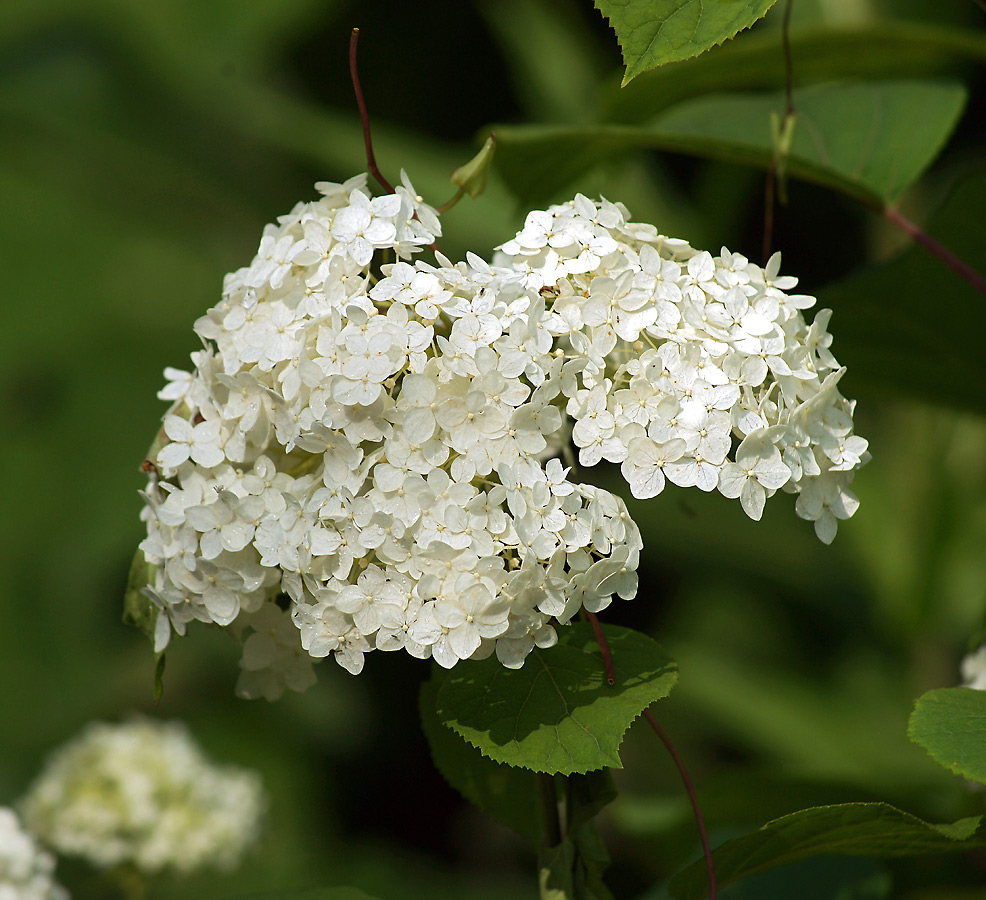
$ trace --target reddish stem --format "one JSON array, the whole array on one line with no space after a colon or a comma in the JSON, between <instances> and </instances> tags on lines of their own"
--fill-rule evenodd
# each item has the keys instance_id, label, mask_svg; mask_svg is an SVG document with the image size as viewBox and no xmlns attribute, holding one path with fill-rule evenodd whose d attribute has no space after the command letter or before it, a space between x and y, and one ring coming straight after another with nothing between
<instances>
[{"instance_id":1,"label":"reddish stem","mask_svg":"<svg viewBox=\"0 0 986 900\"><path fill-rule=\"evenodd\" d=\"M359 33L359 28L354 28L351 36L349 57L351 78L354 88L363 129L367 160L369 171L385 191L389 194L394 194L394 189L382 175L376 163L373 151L369 120L357 68L357 45Z\"/></svg>"},{"instance_id":2,"label":"reddish stem","mask_svg":"<svg viewBox=\"0 0 986 900\"><path fill-rule=\"evenodd\" d=\"M585 610L586 615L592 627L603 658L607 681L609 685L614 685L616 681L614 668L611 654L599 621L597 617L594 613Z\"/></svg>"},{"instance_id":3,"label":"reddish stem","mask_svg":"<svg viewBox=\"0 0 986 900\"><path fill-rule=\"evenodd\" d=\"M691 803L699 832L707 866L709 881L709 900L716 900L716 884L714 864L705 826L695 791L683 762L667 734L659 724L649 710L645 709L643 715L655 731L669 752L678 770ZM607 680L610 685L615 685L615 673L611 654L600 623L595 614L583 609L592 627L603 657Z\"/></svg>"},{"instance_id":4,"label":"reddish stem","mask_svg":"<svg viewBox=\"0 0 986 900\"><path fill-rule=\"evenodd\" d=\"M709 900L716 900L716 882L714 864L705 826L695 791L684 765L668 735L659 724L650 711L645 709L643 715L655 731L667 749L677 767L692 806L694 815L699 831L707 867L709 883Z\"/></svg>"},{"instance_id":5,"label":"reddish stem","mask_svg":"<svg viewBox=\"0 0 986 900\"><path fill-rule=\"evenodd\" d=\"M883 211L885 216L889 221L909 235L982 294L986 295L986 278L929 235L915 223L908 219L895 208L888 206Z\"/></svg>"}]
</instances>

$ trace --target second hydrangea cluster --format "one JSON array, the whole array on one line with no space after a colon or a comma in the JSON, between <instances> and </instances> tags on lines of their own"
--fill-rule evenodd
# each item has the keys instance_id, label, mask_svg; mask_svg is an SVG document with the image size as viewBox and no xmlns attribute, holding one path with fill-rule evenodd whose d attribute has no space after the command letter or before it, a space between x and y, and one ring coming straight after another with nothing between
<instances>
[{"instance_id":1,"label":"second hydrangea cluster","mask_svg":"<svg viewBox=\"0 0 986 900\"><path fill-rule=\"evenodd\" d=\"M186 873L208 865L229 869L238 864L246 848L258 838L265 801L258 774L232 766L217 766L208 761L186 728L179 722L166 723L137 718L119 725L95 722L52 756L19 805L30 831L60 854L83 857L100 868L130 864L148 876L166 869Z\"/></svg>"},{"instance_id":2,"label":"second hydrangea cluster","mask_svg":"<svg viewBox=\"0 0 986 900\"><path fill-rule=\"evenodd\" d=\"M148 465L143 553L156 572L146 592L158 608L157 648L193 619L234 627L244 639L240 692L271 697L312 683L311 661L329 655L354 674L370 649L402 650L445 666L494 653L506 667L520 667L531 650L556 642L555 625L635 595L641 538L620 497L571 478L574 464L618 463L635 497L654 497L670 482L734 497L757 520L768 497L779 490L797 494L796 510L827 543L858 504L848 485L866 455L866 441L853 435L852 406L837 390L843 371L830 352L827 310L807 325L801 313L814 299L789 292L796 280L779 276L777 256L763 270L737 254L701 252L631 220L625 206L584 197L529 215L522 231L502 246L491 264L472 254L456 265L437 252L434 265L413 258L441 235L438 215L417 196L406 178L394 194L371 198L362 175L344 184L318 184L322 196L268 225L253 263L227 277L222 301L195 324L204 348L193 354L194 371L169 370L161 397L173 402Z\"/></svg>"}]
</instances>

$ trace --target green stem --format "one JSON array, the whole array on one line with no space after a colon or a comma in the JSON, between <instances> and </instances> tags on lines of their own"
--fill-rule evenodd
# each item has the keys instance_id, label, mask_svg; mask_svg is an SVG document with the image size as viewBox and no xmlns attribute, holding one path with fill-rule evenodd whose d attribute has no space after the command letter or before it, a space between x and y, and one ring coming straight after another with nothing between
<instances>
[{"instance_id":1,"label":"green stem","mask_svg":"<svg viewBox=\"0 0 986 900\"><path fill-rule=\"evenodd\" d=\"M539 772L538 778L542 815L542 823L544 847L555 847L562 843L562 836L559 818L556 788L553 775Z\"/></svg>"},{"instance_id":2,"label":"green stem","mask_svg":"<svg viewBox=\"0 0 986 900\"><path fill-rule=\"evenodd\" d=\"M465 192L465 188L461 186L450 200L438 207L436 211L440 215L444 214L450 209L461 199Z\"/></svg>"}]
</instances>

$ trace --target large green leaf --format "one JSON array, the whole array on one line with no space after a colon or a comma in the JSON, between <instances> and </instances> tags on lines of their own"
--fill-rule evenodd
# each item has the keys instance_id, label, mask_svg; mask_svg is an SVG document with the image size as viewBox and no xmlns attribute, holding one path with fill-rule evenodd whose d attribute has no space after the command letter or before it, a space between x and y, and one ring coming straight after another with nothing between
<instances>
[{"instance_id":1,"label":"large green leaf","mask_svg":"<svg viewBox=\"0 0 986 900\"><path fill-rule=\"evenodd\" d=\"M495 762L444 725L436 714L437 694L448 673L436 665L433 669L431 680L422 684L419 704L422 728L428 742L435 765L449 784L466 798L492 817L528 838L536 845L542 838L541 806L539 799L538 776L532 771Z\"/></svg>"},{"instance_id":2,"label":"large green leaf","mask_svg":"<svg viewBox=\"0 0 986 900\"><path fill-rule=\"evenodd\" d=\"M876 206L891 203L926 170L953 131L965 102L965 89L956 82L929 79L829 84L794 92L797 121L788 161L789 174L841 191ZM709 96L679 104L644 126L600 125L588 127L504 126L498 127L498 165L512 188L522 196L542 194L563 187L592 165L616 153L645 148L693 154L764 168L769 165L775 153L770 120L786 108L782 93Z\"/></svg>"},{"instance_id":3,"label":"large green leaf","mask_svg":"<svg viewBox=\"0 0 986 900\"><path fill-rule=\"evenodd\" d=\"M731 885L721 896L730 900L885 900L892 895L893 881L891 875L879 862L869 859L832 856L825 856L800 861L749 877Z\"/></svg>"},{"instance_id":4,"label":"large green leaf","mask_svg":"<svg viewBox=\"0 0 986 900\"><path fill-rule=\"evenodd\" d=\"M981 783L986 783L986 692L969 688L947 688L927 692L918 699L908 725L909 737L928 752L936 761L950 771Z\"/></svg>"},{"instance_id":5,"label":"large green leaf","mask_svg":"<svg viewBox=\"0 0 986 900\"><path fill-rule=\"evenodd\" d=\"M611 686L606 682L602 657L590 626L580 622L564 630L558 645L547 650L534 650L520 670L507 670L494 658L457 667L446 676L437 694L438 714L445 724L491 759L538 772L572 774L606 767L622 768L618 750L624 735L635 718L650 704L668 694L677 678L677 667L661 647L645 635L623 628L608 625L605 632L615 666L616 684Z\"/></svg>"},{"instance_id":6,"label":"large green leaf","mask_svg":"<svg viewBox=\"0 0 986 900\"><path fill-rule=\"evenodd\" d=\"M776 0L730 0L726 2L706 2L702 0L596 0L596 6L609 20L615 31L621 47L626 68L623 85L644 71L675 61L695 56L713 46L731 38L739 31L752 25L766 13Z\"/></svg>"},{"instance_id":7,"label":"large green leaf","mask_svg":"<svg viewBox=\"0 0 986 900\"><path fill-rule=\"evenodd\" d=\"M858 27L811 26L790 31L791 52L796 68L796 82L799 86L850 79L914 78L939 75L958 76L986 62L986 34L974 30L897 21L884 20L876 24ZM686 99L719 92L782 89L786 81L781 29L758 29L695 58L645 73L623 88L616 79L601 95L599 120L639 125Z\"/></svg>"},{"instance_id":8,"label":"large green leaf","mask_svg":"<svg viewBox=\"0 0 986 900\"><path fill-rule=\"evenodd\" d=\"M983 846L986 841L981 828L981 816L966 818L951 824L935 825L883 803L851 803L811 808L769 822L757 831L726 842L713 852L718 885L722 886L746 876L801 859L828 854L853 856L898 857L963 850ZM670 885L670 894L679 900L699 900L707 891L707 874L704 860L691 865L673 878Z\"/></svg>"}]
</instances>

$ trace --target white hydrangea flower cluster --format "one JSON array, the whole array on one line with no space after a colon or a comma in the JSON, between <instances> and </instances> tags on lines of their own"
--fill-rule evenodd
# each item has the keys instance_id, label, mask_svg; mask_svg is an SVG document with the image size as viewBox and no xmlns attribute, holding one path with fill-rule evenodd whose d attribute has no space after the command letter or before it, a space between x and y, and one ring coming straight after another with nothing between
<instances>
[{"instance_id":1,"label":"white hydrangea flower cluster","mask_svg":"<svg viewBox=\"0 0 986 900\"><path fill-rule=\"evenodd\" d=\"M0 807L0 900L68 900L69 893L53 879L55 861L53 856L39 847L34 840L21 826L16 814L10 808Z\"/></svg>"},{"instance_id":2,"label":"white hydrangea flower cluster","mask_svg":"<svg viewBox=\"0 0 986 900\"><path fill-rule=\"evenodd\" d=\"M24 821L34 834L61 854L81 856L100 868L129 862L147 875L169 868L184 873L207 866L229 869L238 864L245 849L258 837L265 802L259 776L252 771L209 763L182 723L137 719L118 725L94 723L53 755L20 804Z\"/></svg>"},{"instance_id":3,"label":"white hydrangea flower cluster","mask_svg":"<svg viewBox=\"0 0 986 900\"><path fill-rule=\"evenodd\" d=\"M740 499L744 512L759 521L766 499L779 489L798 494L797 515L814 522L817 536L827 544L835 538L838 520L851 517L859 503L848 487L856 470L869 458L866 440L853 434L853 403L843 398L836 387L845 371L830 352L829 310L820 310L809 327L800 311L815 304L814 297L784 293L798 283L794 277L778 277L780 254L773 255L765 270L723 247L718 257L692 249L686 242L661 236L653 226L628 222L624 206L578 196L570 203L529 214L523 231L501 248L514 269L526 272L526 285L545 297L552 315L561 317L569 328L565 356L580 367L580 389L568 395L567 413L576 421L572 433L581 465L592 466L602 459L619 464L635 498L651 498L662 491L666 481Z\"/></svg>"},{"instance_id":4,"label":"white hydrangea flower cluster","mask_svg":"<svg viewBox=\"0 0 986 900\"><path fill-rule=\"evenodd\" d=\"M369 650L403 650L446 666L493 653L507 667L519 667L534 646L548 647L557 640L553 625L635 595L641 537L619 496L569 479L570 440L578 447L580 463L619 462L635 497L654 497L670 481L736 497L758 519L766 497L782 488L799 494L797 509L827 542L858 504L847 487L867 445L852 434L852 407L835 389L842 372L830 354L826 312L808 329L800 313L813 299L784 293L795 281L777 277L778 258L765 271L726 251L717 259L629 220L624 206L582 198L529 216L522 232L502 247L498 266L472 255L455 265L437 252L437 266L412 259L441 234L437 214L417 197L405 175L395 194L370 199L363 175L342 185L319 184L322 195L268 226L252 265L226 277L223 300L195 325L206 347L193 354L193 373L169 369L161 398L173 401L152 463L144 513L149 535L140 547L157 572L146 593L158 607L157 649L192 619L233 626L246 636L239 691L271 698L312 683L311 660L329 656L355 674Z\"/></svg>"}]
</instances>

